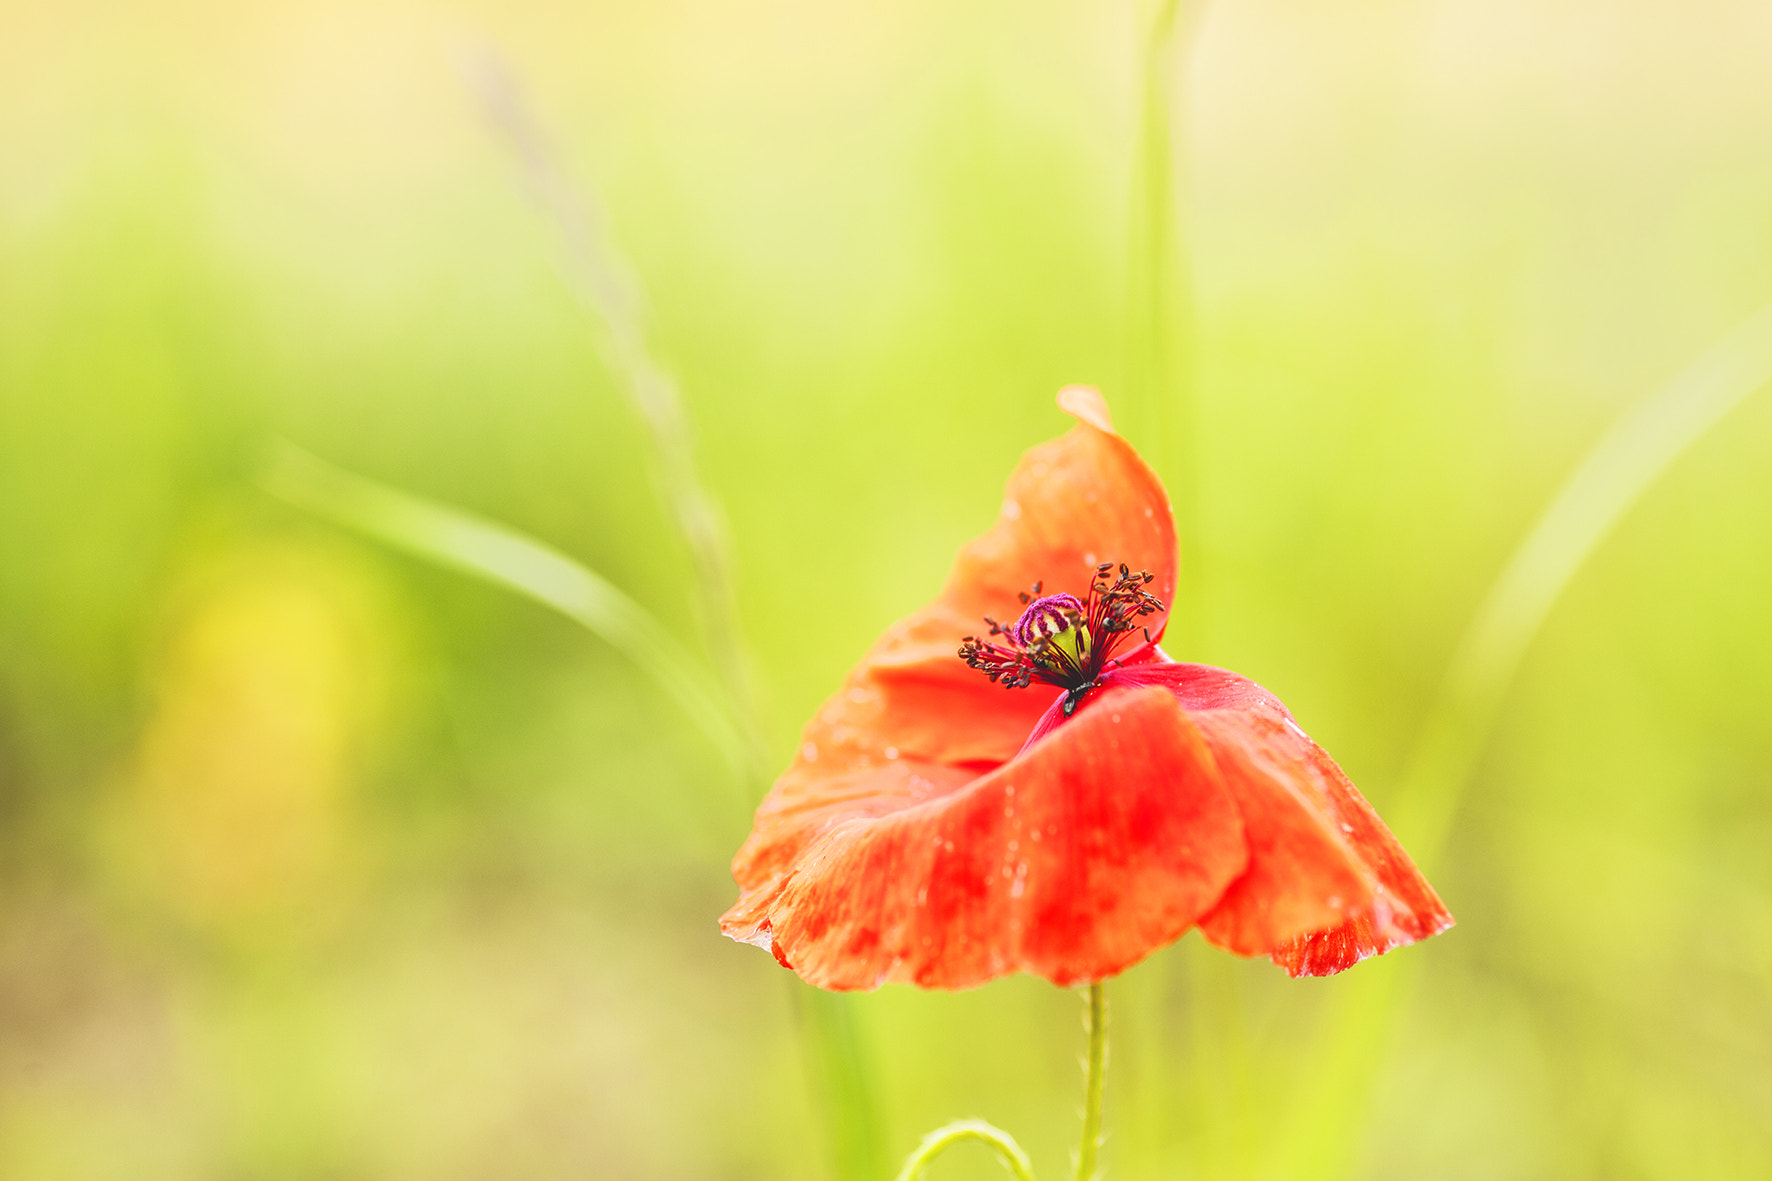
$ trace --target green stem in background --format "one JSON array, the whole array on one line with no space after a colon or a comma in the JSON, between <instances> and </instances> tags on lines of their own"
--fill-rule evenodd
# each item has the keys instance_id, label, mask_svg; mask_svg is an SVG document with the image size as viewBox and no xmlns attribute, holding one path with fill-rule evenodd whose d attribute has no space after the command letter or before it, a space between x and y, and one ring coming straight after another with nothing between
<instances>
[{"instance_id":1,"label":"green stem in background","mask_svg":"<svg viewBox=\"0 0 1772 1181\"><path fill-rule=\"evenodd\" d=\"M1561 595L1608 534L1680 456L1739 404L1772 381L1772 305L1754 314L1649 400L1621 418L1582 460L1511 556L1468 626L1425 719L1392 814L1397 830L1425 868L1442 854L1454 815L1525 654ZM1326 1020L1319 1049L1307 1059L1316 1066L1266 1174L1289 1179L1308 1166L1320 1176L1346 1172L1387 1039L1384 1035L1405 1000L1416 969L1412 960L1385 969L1343 993Z\"/></svg>"},{"instance_id":2,"label":"green stem in background","mask_svg":"<svg viewBox=\"0 0 1772 1181\"><path fill-rule=\"evenodd\" d=\"M1179 174L1187 153L1177 146L1177 126L1186 123L1176 110L1184 76L1185 57L1202 3L1183 9L1181 0L1140 0L1140 46L1139 111L1130 199L1127 280L1127 383L1134 438L1164 480L1172 499L1179 546L1181 581L1169 629L1183 647L1190 647L1197 621L1199 551L1196 464L1194 451L1193 302L1190 259L1181 205L1184 187Z\"/></svg>"},{"instance_id":3,"label":"green stem in background","mask_svg":"<svg viewBox=\"0 0 1772 1181\"><path fill-rule=\"evenodd\" d=\"M1076 1181L1094 1181L1099 1147L1107 1044L1104 985L1096 981L1088 989L1086 1024L1088 1033L1083 1124L1075 1172Z\"/></svg>"},{"instance_id":4,"label":"green stem in background","mask_svg":"<svg viewBox=\"0 0 1772 1181\"><path fill-rule=\"evenodd\" d=\"M592 338L613 378L644 424L659 492L675 518L690 553L702 623L734 713L741 718L753 745L764 747L756 680L744 644L729 548L716 501L700 481L694 461L690 418L676 380L648 348L640 286L605 228L607 221L590 193L572 182L524 100L514 77L496 56L486 51L465 71L494 126L519 160L525 177L559 234L561 271L585 312ZM803 1004L818 1052L811 1057L825 1064L821 1090L828 1099L827 1137L831 1154L845 1181L871 1181L882 1172L885 1156L871 1071L849 999L830 997ZM768 776L756 777L759 793Z\"/></svg>"},{"instance_id":5,"label":"green stem in background","mask_svg":"<svg viewBox=\"0 0 1772 1181\"><path fill-rule=\"evenodd\" d=\"M808 1063L808 1075L817 1081L816 1098L826 1126L830 1152L840 1177L872 1180L881 1175L886 1152L873 1117L873 1106L858 1103L854 1097L870 1095L871 1081L864 1072L867 1060L856 1020L854 1006L842 995L799 984L796 979L793 991L801 1020L810 1034L802 1040L804 1052L813 1060Z\"/></svg>"}]
</instances>

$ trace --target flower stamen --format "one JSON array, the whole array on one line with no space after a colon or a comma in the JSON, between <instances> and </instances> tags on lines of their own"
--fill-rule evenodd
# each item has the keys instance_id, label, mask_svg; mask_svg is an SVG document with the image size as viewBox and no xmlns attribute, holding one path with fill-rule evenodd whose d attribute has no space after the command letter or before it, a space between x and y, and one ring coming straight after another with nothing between
<instances>
[{"instance_id":1,"label":"flower stamen","mask_svg":"<svg viewBox=\"0 0 1772 1181\"><path fill-rule=\"evenodd\" d=\"M1069 716L1110 664L1113 652L1134 630L1142 630L1147 643L1152 637L1135 620L1162 610L1164 603L1145 589L1155 578L1149 571L1133 572L1125 563L1097 565L1084 600L1067 593L1042 595L1042 582L1018 596L1025 609L1012 625L985 616L989 637L966 636L957 654L971 667L985 673L991 681L1012 689L1028 687L1036 680L1068 690L1064 713Z\"/></svg>"}]
</instances>

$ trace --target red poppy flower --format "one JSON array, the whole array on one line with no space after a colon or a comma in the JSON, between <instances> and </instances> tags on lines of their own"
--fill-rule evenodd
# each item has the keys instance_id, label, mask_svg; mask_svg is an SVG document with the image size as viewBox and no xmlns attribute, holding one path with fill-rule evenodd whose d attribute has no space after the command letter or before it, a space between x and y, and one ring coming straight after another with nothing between
<instances>
[{"instance_id":1,"label":"red poppy flower","mask_svg":"<svg viewBox=\"0 0 1772 1181\"><path fill-rule=\"evenodd\" d=\"M830 989L869 989L893 980L930 988L968 988L1020 969L1068 987L1108 978L1197 926L1208 941L1242 955L1267 955L1293 975L1325 975L1450 927L1452 917L1373 809L1271 693L1233 672L1171 660L1157 645L1175 588L1177 547L1167 497L1154 473L1112 428L1100 394L1075 386L1059 393L1059 405L1079 421L1068 434L1029 451L1011 477L997 524L962 549L937 600L891 627L805 727L800 751L757 810L753 831L732 864L742 896L720 922L727 936L766 948L810 983ZM1012 624L990 619L1020 608Z\"/></svg>"}]
</instances>

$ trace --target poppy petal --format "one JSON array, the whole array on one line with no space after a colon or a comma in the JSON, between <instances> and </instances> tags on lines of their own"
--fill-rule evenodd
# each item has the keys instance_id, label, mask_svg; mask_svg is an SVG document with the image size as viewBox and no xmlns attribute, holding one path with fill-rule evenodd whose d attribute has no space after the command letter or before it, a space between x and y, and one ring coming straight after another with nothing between
<instances>
[{"instance_id":1,"label":"poppy petal","mask_svg":"<svg viewBox=\"0 0 1772 1181\"><path fill-rule=\"evenodd\" d=\"M1337 830L1312 767L1287 741L1285 725L1257 715L1205 710L1194 717L1206 736L1222 775L1235 796L1249 832L1250 867L1200 925L1204 936L1216 945L1243 955L1269 954L1281 944L1304 933L1335 926L1371 907L1377 889L1372 874Z\"/></svg>"},{"instance_id":2,"label":"poppy petal","mask_svg":"<svg viewBox=\"0 0 1772 1181\"><path fill-rule=\"evenodd\" d=\"M942 768L875 768L873 778L845 781L854 794L841 801L778 800L780 785L760 811L758 831L790 815L805 829L747 845L734 867L744 895L721 924L731 937L765 944L810 983L832 989L868 989L893 979L933 988L967 988L1020 969L1066 987L1111 976L1179 936L1214 905L1247 864L1243 828L1201 733L1167 690L1137 689L1099 694L1095 706L1013 761L962 786L938 776ZM791 864L779 860L779 851L792 848Z\"/></svg>"},{"instance_id":3,"label":"poppy petal","mask_svg":"<svg viewBox=\"0 0 1772 1181\"><path fill-rule=\"evenodd\" d=\"M832 827L843 822L887 815L960 790L977 777L972 772L908 759L877 760L833 750L809 763L804 751L757 809L752 833L733 860L732 872L742 891L739 901L720 921L728 937L774 949L769 935L771 906L807 848ZM811 763L826 762L825 767L813 773Z\"/></svg>"},{"instance_id":4,"label":"poppy petal","mask_svg":"<svg viewBox=\"0 0 1772 1181\"><path fill-rule=\"evenodd\" d=\"M1371 956L1424 938L1452 926L1450 913L1388 829L1330 756L1308 737L1276 697L1252 681L1225 670L1193 664L1145 664L1109 673L1104 684L1167 686L1205 735L1225 784L1239 804L1250 844L1250 867L1201 924L1202 933L1215 944L1241 954L1267 954L1294 976L1332 974Z\"/></svg>"},{"instance_id":5,"label":"poppy petal","mask_svg":"<svg viewBox=\"0 0 1772 1181\"><path fill-rule=\"evenodd\" d=\"M1113 432L1102 396L1092 388L1072 386L1059 393L1059 406L1079 420L1067 434L1027 451L1008 481L1001 513L993 528L961 549L937 604L946 604L966 619L1012 610L1018 593L1043 580L1048 593L1085 594L1096 565L1109 561L1152 572L1157 578L1147 589L1166 605L1172 603L1178 571L1175 533L1169 499L1158 478L1127 441ZM1158 636L1168 616L1166 610L1150 617L1150 632Z\"/></svg>"},{"instance_id":6,"label":"poppy petal","mask_svg":"<svg viewBox=\"0 0 1772 1181\"><path fill-rule=\"evenodd\" d=\"M1373 956L1422 940L1451 928L1456 921L1390 830L1327 753L1311 742L1312 756L1326 782L1340 825L1376 875L1380 889L1370 914L1356 915L1332 928L1297 937L1272 952L1272 959L1294 976L1333 974Z\"/></svg>"}]
</instances>

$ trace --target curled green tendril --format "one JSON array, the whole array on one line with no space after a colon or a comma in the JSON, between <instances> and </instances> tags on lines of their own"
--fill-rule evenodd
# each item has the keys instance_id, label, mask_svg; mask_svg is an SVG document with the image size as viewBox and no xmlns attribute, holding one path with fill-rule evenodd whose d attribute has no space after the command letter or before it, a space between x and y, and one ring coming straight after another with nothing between
<instances>
[{"instance_id":1,"label":"curled green tendril","mask_svg":"<svg viewBox=\"0 0 1772 1181\"><path fill-rule=\"evenodd\" d=\"M1009 1134L983 1121L977 1120L961 1120L944 1126L927 1134L899 1172L896 1181L921 1181L927 1167L935 1157L952 1145L967 1140L979 1141L991 1147L1010 1174L1018 1181L1035 1181L1030 1159Z\"/></svg>"}]
</instances>

